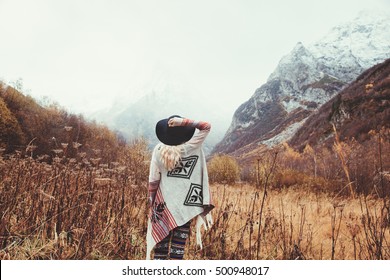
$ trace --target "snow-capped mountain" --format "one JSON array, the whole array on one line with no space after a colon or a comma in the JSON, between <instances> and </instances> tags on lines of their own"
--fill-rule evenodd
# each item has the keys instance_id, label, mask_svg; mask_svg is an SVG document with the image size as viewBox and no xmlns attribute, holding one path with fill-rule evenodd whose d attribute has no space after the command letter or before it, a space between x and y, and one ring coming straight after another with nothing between
<instances>
[{"instance_id":1,"label":"snow-capped mountain","mask_svg":"<svg viewBox=\"0 0 390 280\"><path fill-rule=\"evenodd\" d=\"M282 58L274 71L269 77L266 83L256 90L252 97L238 108L233 116L233 120L223 140L215 146L214 153L239 153L243 150L254 148L260 145L272 146L287 140L293 136L311 114L353 80L366 69L381 62L390 57L390 17L386 15L374 16L361 12L355 20L335 27L319 41L307 46L299 42L289 54Z\"/></svg>"}]
</instances>

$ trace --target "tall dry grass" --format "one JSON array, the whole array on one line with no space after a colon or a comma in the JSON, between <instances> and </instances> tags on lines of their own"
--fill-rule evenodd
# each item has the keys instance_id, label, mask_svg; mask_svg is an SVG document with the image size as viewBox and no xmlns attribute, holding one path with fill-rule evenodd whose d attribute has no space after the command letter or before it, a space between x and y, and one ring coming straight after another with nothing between
<instances>
[{"instance_id":1,"label":"tall dry grass","mask_svg":"<svg viewBox=\"0 0 390 280\"><path fill-rule=\"evenodd\" d=\"M206 245L203 250L198 250L192 241L188 254L188 258L203 259L311 259L319 260L343 259L390 259L390 228L388 208L384 208L383 201L372 197L361 196L354 198L335 199L327 194L304 191L298 188L270 189L265 197L263 213L261 211L262 200L258 197L263 195L256 187L248 185L213 185L213 196L221 198L216 200L215 223L211 230L204 235ZM263 222L259 223L261 213L263 216Z\"/></svg>"},{"instance_id":2,"label":"tall dry grass","mask_svg":"<svg viewBox=\"0 0 390 280\"><path fill-rule=\"evenodd\" d=\"M144 238L146 231L146 185L148 160L144 143L135 141L129 148L122 151L122 162L101 163L98 157L86 159L82 153L78 158L71 159L55 157L52 165L29 157L23 158L19 153L5 160L0 157L0 216L0 253L2 258L19 259L141 259L144 254Z\"/></svg>"},{"instance_id":3,"label":"tall dry grass","mask_svg":"<svg viewBox=\"0 0 390 280\"><path fill-rule=\"evenodd\" d=\"M97 149L94 157L87 159L84 153L79 153L77 158L54 157L51 164L45 163L45 157L35 158L18 154L6 158L0 155L0 259L145 259L147 214L147 179L150 154L144 142L139 141L122 150L118 162L102 163ZM213 184L211 188L216 208L213 210L214 224L209 231L203 233L203 250L197 249L193 230L186 254L186 259L390 259L390 208L389 197L375 191L368 194L358 191L354 197L339 192L319 191L319 187L302 186L298 181L285 187L279 183L281 168L277 163L279 155L275 153L256 163L254 184ZM331 184L325 179L315 178L313 182ZM384 188L384 178L380 177L378 186ZM386 176L382 167L380 175Z\"/></svg>"}]
</instances>

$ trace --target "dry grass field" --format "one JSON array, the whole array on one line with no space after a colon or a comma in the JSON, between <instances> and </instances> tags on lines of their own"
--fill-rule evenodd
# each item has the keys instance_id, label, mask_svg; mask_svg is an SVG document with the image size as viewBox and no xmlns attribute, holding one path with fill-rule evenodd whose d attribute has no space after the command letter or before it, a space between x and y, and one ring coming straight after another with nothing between
<instances>
[{"instance_id":1,"label":"dry grass field","mask_svg":"<svg viewBox=\"0 0 390 280\"><path fill-rule=\"evenodd\" d=\"M312 259L316 260L349 259L390 259L390 130L386 121L389 115L387 98L389 80L386 76L372 88L359 87L366 115L355 108L354 90L350 92L347 102L359 116L355 121L348 121L345 127L325 121L327 130L319 142L297 141L296 145L285 143L272 148L257 144L240 147L231 155L217 154L207 161L215 210L213 210L214 224L207 232L203 232L203 250L197 249L194 230L190 237L186 259ZM0 84L0 233L0 259L119 259L123 260L144 259L146 247L145 241L148 215L147 198L148 173L151 153L149 145L144 138L128 143L122 136L95 122L88 122L82 117L68 113L55 104L43 107L14 88ZM360 121L363 116L373 117L372 121ZM310 135L319 136L319 129ZM382 77L388 72L378 71ZM378 113L374 108L383 110Z\"/></svg>"},{"instance_id":2,"label":"dry grass field","mask_svg":"<svg viewBox=\"0 0 390 280\"><path fill-rule=\"evenodd\" d=\"M259 190L252 186L244 185L227 186L221 185L213 185L213 191L214 197L218 197L214 214L215 224L209 233L205 233L206 247L202 252L191 247L188 258L245 259L312 259L316 260L331 259L390 259L390 231L388 211L384 207L383 200L360 196L355 198L335 199L326 194L317 194L293 188L267 191L263 204L264 190Z\"/></svg>"},{"instance_id":3,"label":"dry grass field","mask_svg":"<svg viewBox=\"0 0 390 280\"><path fill-rule=\"evenodd\" d=\"M138 145L128 150L127 162L116 162L101 164L83 159L57 159L52 164L16 155L6 159L0 157L0 259L144 259L145 255L147 177L148 161ZM354 198L330 195L324 192L315 192L298 186L286 188L262 187L245 184L213 184L211 188L214 202L216 207L213 211L214 225L209 231L203 233L203 250L196 248L194 232L190 237L186 259L390 259L390 235L388 199L359 195Z\"/></svg>"}]
</instances>

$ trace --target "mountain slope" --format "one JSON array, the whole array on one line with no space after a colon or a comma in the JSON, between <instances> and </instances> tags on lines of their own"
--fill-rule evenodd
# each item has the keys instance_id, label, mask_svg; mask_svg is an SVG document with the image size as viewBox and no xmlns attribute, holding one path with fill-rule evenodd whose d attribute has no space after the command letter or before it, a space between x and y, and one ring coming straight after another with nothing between
<instances>
[{"instance_id":1,"label":"mountain slope","mask_svg":"<svg viewBox=\"0 0 390 280\"><path fill-rule=\"evenodd\" d=\"M45 107L40 105L31 97L24 94L12 87L0 82L0 153L4 152L8 154L17 151L25 155L32 156L45 155L45 158L53 158L58 155L69 158L79 156L80 151L85 156L99 156L103 162L108 162L116 160L118 154L120 154L119 147L124 147L125 143L121 138L106 127L95 123L86 121L83 117L68 113L57 105L53 105Z\"/></svg>"},{"instance_id":2,"label":"mountain slope","mask_svg":"<svg viewBox=\"0 0 390 280\"><path fill-rule=\"evenodd\" d=\"M271 146L290 139L309 116L366 69L390 57L390 21L388 16L382 17L373 17L363 14L353 21L333 28L324 38L310 46L305 47L302 43L298 43L290 53L282 58L275 70L269 77L266 84L257 89L252 97L238 108L233 116L233 120L223 140L214 147L213 153L233 153L237 155L260 145Z\"/></svg>"},{"instance_id":3,"label":"mountain slope","mask_svg":"<svg viewBox=\"0 0 390 280\"><path fill-rule=\"evenodd\" d=\"M390 58L384 62L373 67L365 71L352 83L324 105L314 114L309 117L305 123L290 140L289 144L295 148L301 150L308 144L314 147L318 145L332 145L334 141L333 123L334 124L341 140L354 138L359 141L363 141L368 137L368 133L372 130L380 131L383 128L390 128Z\"/></svg>"}]
</instances>

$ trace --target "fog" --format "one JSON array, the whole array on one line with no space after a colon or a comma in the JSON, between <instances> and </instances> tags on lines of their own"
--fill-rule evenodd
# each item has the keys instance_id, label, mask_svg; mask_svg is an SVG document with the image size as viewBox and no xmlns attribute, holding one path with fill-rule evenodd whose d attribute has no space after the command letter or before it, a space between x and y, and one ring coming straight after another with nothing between
<instances>
[{"instance_id":1,"label":"fog","mask_svg":"<svg viewBox=\"0 0 390 280\"><path fill-rule=\"evenodd\" d=\"M330 0L326 2L309 0L291 1L286 0L264 1L247 0L189 1L183 0L101 1L0 0L0 33L2 37L0 48L0 79L11 84L19 78L23 79L23 87L25 92L39 99L44 96L60 104L72 112L88 114L110 107L113 102L125 104L134 102L151 89L157 93L161 84L175 85L180 83L184 95L190 92L213 103L222 104L216 110L223 108L225 114L232 114L237 107L248 99L260 85L264 83L283 55L287 54L298 41L308 44L322 38L334 25L354 19L360 10L390 10L389 1L381 0Z\"/></svg>"}]
</instances>

